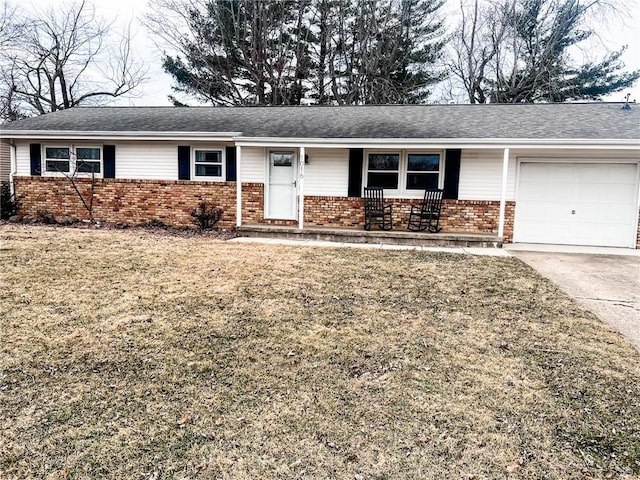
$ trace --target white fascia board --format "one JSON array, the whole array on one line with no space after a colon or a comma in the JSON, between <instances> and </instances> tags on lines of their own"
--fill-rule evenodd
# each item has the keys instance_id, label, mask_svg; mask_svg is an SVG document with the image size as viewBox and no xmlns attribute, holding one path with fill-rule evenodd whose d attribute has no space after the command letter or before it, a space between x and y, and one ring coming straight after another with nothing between
<instances>
[{"instance_id":1,"label":"white fascia board","mask_svg":"<svg viewBox=\"0 0 640 480\"><path fill-rule=\"evenodd\" d=\"M219 141L233 142L235 138L242 134L239 132L164 132L142 131L55 131L33 130L5 130L0 132L0 138L31 139L66 139L89 140L137 140L141 141L156 140L179 141Z\"/></svg>"},{"instance_id":2,"label":"white fascia board","mask_svg":"<svg viewBox=\"0 0 640 480\"><path fill-rule=\"evenodd\" d=\"M433 149L459 148L480 149L530 148L600 149L640 150L640 139L546 139L464 138L445 139L439 138L430 139L400 138L307 138L275 137L243 137L241 132L164 132L142 131L61 131L27 130L0 130L0 138L17 139L42 139L113 140L146 141L150 140L232 142L239 146L256 147L271 147L280 148L284 147L339 148L359 148L370 149L396 147L400 148Z\"/></svg>"},{"instance_id":3,"label":"white fascia board","mask_svg":"<svg viewBox=\"0 0 640 480\"><path fill-rule=\"evenodd\" d=\"M236 137L235 141L236 145L251 147L273 147L280 148L284 147L339 148L359 148L370 149L396 147L400 148L433 149L459 148L480 149L529 148L546 148L593 149L603 148L608 149L640 150L640 139L499 139L405 139L397 138L369 139L356 138L352 139L338 139L316 138L301 139L295 138L258 138Z\"/></svg>"}]
</instances>

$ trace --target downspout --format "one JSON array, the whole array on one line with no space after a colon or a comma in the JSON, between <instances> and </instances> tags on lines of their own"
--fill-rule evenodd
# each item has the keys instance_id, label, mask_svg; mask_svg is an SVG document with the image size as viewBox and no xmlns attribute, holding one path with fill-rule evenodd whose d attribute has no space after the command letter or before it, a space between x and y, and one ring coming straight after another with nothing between
<instances>
[{"instance_id":1,"label":"downspout","mask_svg":"<svg viewBox=\"0 0 640 480\"><path fill-rule=\"evenodd\" d=\"M299 147L299 166L298 193L299 197L298 208L298 228L303 230L304 224L304 178L305 156L305 147Z\"/></svg>"},{"instance_id":2,"label":"downspout","mask_svg":"<svg viewBox=\"0 0 640 480\"><path fill-rule=\"evenodd\" d=\"M501 192L499 214L498 236L501 243L504 238L505 212L506 208L507 177L508 172L509 156L509 148L504 148Z\"/></svg>"},{"instance_id":3,"label":"downspout","mask_svg":"<svg viewBox=\"0 0 640 480\"><path fill-rule=\"evenodd\" d=\"M242 190L241 167L241 146L236 145L236 150L236 227L240 227L242 224Z\"/></svg>"},{"instance_id":4,"label":"downspout","mask_svg":"<svg viewBox=\"0 0 640 480\"><path fill-rule=\"evenodd\" d=\"M17 174L17 154L15 142L12 138L10 145L10 163L9 184L10 192L11 196L15 196L14 176Z\"/></svg>"}]
</instances>

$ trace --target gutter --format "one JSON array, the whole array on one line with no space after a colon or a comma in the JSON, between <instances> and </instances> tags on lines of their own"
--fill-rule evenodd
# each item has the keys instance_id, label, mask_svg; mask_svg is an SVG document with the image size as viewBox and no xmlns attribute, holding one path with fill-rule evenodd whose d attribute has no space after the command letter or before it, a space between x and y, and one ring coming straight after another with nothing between
<instances>
[{"instance_id":1,"label":"gutter","mask_svg":"<svg viewBox=\"0 0 640 480\"><path fill-rule=\"evenodd\" d=\"M640 150L640 139L623 139L605 138L601 139L585 138L556 138L542 139L520 138L361 138L304 138L282 137L244 137L241 132L224 132L126 131L8 130L0 131L0 138L17 139L51 139L145 141L173 141L224 142L246 147L305 148L363 148L368 149L393 148L414 148L437 149L458 148L481 149L502 149L506 147L524 149L549 149L553 148L580 149L593 149L604 148L618 150Z\"/></svg>"},{"instance_id":2,"label":"gutter","mask_svg":"<svg viewBox=\"0 0 640 480\"><path fill-rule=\"evenodd\" d=\"M449 139L437 138L412 139L400 138L338 138L334 139L324 138L298 138L241 137L233 139L237 145L246 146L301 147L299 146L322 148L363 148L367 149L395 147L410 148L433 148L444 149L449 148L502 149L506 146L513 148L573 148L578 149L603 148L640 150L640 139L520 139L498 138L453 138Z\"/></svg>"},{"instance_id":3,"label":"gutter","mask_svg":"<svg viewBox=\"0 0 640 480\"><path fill-rule=\"evenodd\" d=\"M178 141L182 140L215 141L220 141L233 142L236 137L241 136L241 132L183 132L167 131L163 132L149 131L82 131L60 130L16 130L4 129L0 134L0 138L16 138L33 139L37 138L46 139L66 139L89 140L103 139L118 140L169 140Z\"/></svg>"}]
</instances>

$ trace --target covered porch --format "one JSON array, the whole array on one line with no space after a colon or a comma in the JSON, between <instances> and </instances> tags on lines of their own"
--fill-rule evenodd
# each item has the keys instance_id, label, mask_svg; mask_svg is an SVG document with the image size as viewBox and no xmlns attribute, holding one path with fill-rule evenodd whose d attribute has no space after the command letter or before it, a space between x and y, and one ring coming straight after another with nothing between
<instances>
[{"instance_id":1,"label":"covered porch","mask_svg":"<svg viewBox=\"0 0 640 480\"><path fill-rule=\"evenodd\" d=\"M499 149L502 166L497 195L491 199L474 200L458 198L461 150L458 145L403 142L391 147L388 140L378 143L329 143L306 145L283 143L250 142L244 139L236 143L235 155L237 164L236 227L240 235L334 240L355 243L387 243L401 245L456 246L497 246L511 237L513 202L507 199L506 185L509 148ZM393 205L392 231L382 231L375 227L368 232L364 230L364 190L368 178L373 176L372 167L368 163L368 157L386 151L405 161L405 171L394 171L396 182L399 177L402 185L412 177L431 177L435 180L427 189L438 188L445 192L439 233L408 231L409 211L422 202L424 189L401 190L384 187L385 200ZM407 172L407 159L416 154L436 158L434 170L429 172ZM287 205L283 216L273 215L275 200ZM273 171L285 171L288 167L290 171L285 177L274 177ZM259 175L254 174L260 170L264 172Z\"/></svg>"}]
</instances>

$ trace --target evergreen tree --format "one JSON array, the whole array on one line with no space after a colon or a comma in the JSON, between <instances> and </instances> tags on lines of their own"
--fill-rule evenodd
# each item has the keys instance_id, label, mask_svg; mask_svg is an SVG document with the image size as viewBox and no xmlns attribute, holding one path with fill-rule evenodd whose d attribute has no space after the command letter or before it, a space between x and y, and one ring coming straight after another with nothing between
<instances>
[{"instance_id":1,"label":"evergreen tree","mask_svg":"<svg viewBox=\"0 0 640 480\"><path fill-rule=\"evenodd\" d=\"M176 81L174 89L211 104L234 105L254 104L265 105L298 104L304 102L351 104L378 103L413 103L424 101L429 93L429 86L439 80L441 74L434 69L434 63L440 58L444 44L441 39L444 28L437 16L442 0L232 0L204 0L200 3L163 0L156 0L156 9L185 10L183 36L174 35L175 26L166 24L164 16L148 18L147 23L155 33L167 40L180 54L164 56L164 68Z\"/></svg>"}]
</instances>

